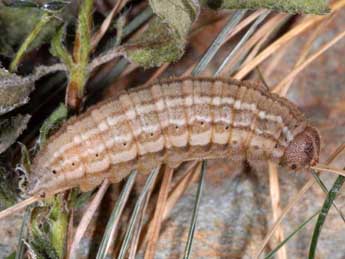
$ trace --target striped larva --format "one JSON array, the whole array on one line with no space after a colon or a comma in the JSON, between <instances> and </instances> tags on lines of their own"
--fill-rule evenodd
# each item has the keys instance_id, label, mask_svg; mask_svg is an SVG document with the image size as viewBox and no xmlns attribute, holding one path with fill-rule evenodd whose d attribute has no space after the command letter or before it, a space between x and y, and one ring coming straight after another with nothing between
<instances>
[{"instance_id":1,"label":"striped larva","mask_svg":"<svg viewBox=\"0 0 345 259\"><path fill-rule=\"evenodd\" d=\"M120 182L133 168L144 174L163 163L174 167L187 160L220 158L225 157L233 161L271 161L293 170L310 167L318 162L320 147L320 138L317 130L309 125L297 107L286 99L271 93L261 85L217 78L196 78L188 77L180 79L171 79L144 86L121 94L116 98L102 102L89 110L81 116L70 119L59 131L48 140L47 146L38 153L33 162L31 178L29 182L29 194L34 196L51 195L62 189L66 189L78 186L84 191L94 188L107 178L113 183Z\"/></svg>"}]
</instances>

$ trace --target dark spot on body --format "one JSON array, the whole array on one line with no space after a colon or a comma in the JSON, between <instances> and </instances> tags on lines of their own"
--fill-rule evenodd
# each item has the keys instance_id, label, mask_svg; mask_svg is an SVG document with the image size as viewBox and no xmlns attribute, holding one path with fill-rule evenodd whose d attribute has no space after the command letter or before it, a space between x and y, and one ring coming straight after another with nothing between
<instances>
[{"instance_id":1,"label":"dark spot on body","mask_svg":"<svg viewBox=\"0 0 345 259\"><path fill-rule=\"evenodd\" d=\"M52 173L55 174L58 172L56 170L52 170Z\"/></svg>"}]
</instances>

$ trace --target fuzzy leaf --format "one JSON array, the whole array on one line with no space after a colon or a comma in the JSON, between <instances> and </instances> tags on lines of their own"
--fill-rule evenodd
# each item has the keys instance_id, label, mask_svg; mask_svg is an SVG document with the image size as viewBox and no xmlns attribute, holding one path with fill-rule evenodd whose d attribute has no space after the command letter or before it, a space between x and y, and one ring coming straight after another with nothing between
<instances>
[{"instance_id":1,"label":"fuzzy leaf","mask_svg":"<svg viewBox=\"0 0 345 259\"><path fill-rule=\"evenodd\" d=\"M0 115L8 112L28 102L29 98L29 94L34 90L34 84L29 81L15 74L12 74L7 71L3 69L0 69L1 72L0 77Z\"/></svg>"},{"instance_id":2,"label":"fuzzy leaf","mask_svg":"<svg viewBox=\"0 0 345 259\"><path fill-rule=\"evenodd\" d=\"M213 9L254 9L265 8L280 11L282 12L295 13L324 14L329 13L330 9L328 7L325 0L247 0L245 1L241 0L201 0L201 4Z\"/></svg>"},{"instance_id":3,"label":"fuzzy leaf","mask_svg":"<svg viewBox=\"0 0 345 259\"><path fill-rule=\"evenodd\" d=\"M140 65L146 68L148 67L159 66L163 63L168 63L177 61L183 55L188 33L193 23L196 19L199 13L199 6L196 1L188 0L171 1L169 0L160 1L156 0L151 0L150 3L153 10L157 17L156 17L151 21L147 30L138 38L125 46L127 56L131 61Z\"/></svg>"},{"instance_id":4,"label":"fuzzy leaf","mask_svg":"<svg viewBox=\"0 0 345 259\"><path fill-rule=\"evenodd\" d=\"M24 115L18 114L18 115L8 118L2 118L0 121L0 153L4 152L7 148L13 144L26 127L30 117L29 115Z\"/></svg>"}]
</instances>

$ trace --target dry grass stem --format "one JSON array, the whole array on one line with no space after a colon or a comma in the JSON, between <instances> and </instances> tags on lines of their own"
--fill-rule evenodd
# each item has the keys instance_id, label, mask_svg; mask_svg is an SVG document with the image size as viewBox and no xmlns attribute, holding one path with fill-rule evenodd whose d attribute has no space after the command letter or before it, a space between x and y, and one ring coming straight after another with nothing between
<instances>
[{"instance_id":1,"label":"dry grass stem","mask_svg":"<svg viewBox=\"0 0 345 259\"><path fill-rule=\"evenodd\" d=\"M301 53L295 65L294 64L294 69L296 68L304 62L307 58L309 52L313 45L313 43L316 39L320 33L324 31L335 16L335 13L332 13L331 16L324 21L320 23L320 24L311 34L307 40L302 48ZM286 95L288 90L293 82L294 78L291 78L282 88L282 89L279 94Z\"/></svg>"},{"instance_id":2,"label":"dry grass stem","mask_svg":"<svg viewBox=\"0 0 345 259\"><path fill-rule=\"evenodd\" d=\"M306 60L291 71L279 84L275 86L272 92L281 94L286 95L289 85L288 83L292 80L306 67L316 59L327 50L335 44L345 36L345 31L343 31L328 43L326 44L316 52L316 53L312 55Z\"/></svg>"},{"instance_id":3,"label":"dry grass stem","mask_svg":"<svg viewBox=\"0 0 345 259\"><path fill-rule=\"evenodd\" d=\"M273 220L273 222L277 221L279 217L282 213L281 212L282 210L280 204L280 190L278 172L276 164L275 164L270 161L268 162L269 168L269 178L270 192L272 208ZM279 224L275 233L276 241L277 243L281 243L284 239L284 232L282 226ZM287 259L287 255L286 246L283 246L277 253L277 255L278 259Z\"/></svg>"},{"instance_id":4,"label":"dry grass stem","mask_svg":"<svg viewBox=\"0 0 345 259\"><path fill-rule=\"evenodd\" d=\"M121 10L128 1L129 0L117 0L113 8L106 18L103 22L101 26L97 32L92 36L91 41L91 48L94 49L95 49L99 42L105 34L109 27L113 19L118 12L120 10Z\"/></svg>"},{"instance_id":5,"label":"dry grass stem","mask_svg":"<svg viewBox=\"0 0 345 259\"><path fill-rule=\"evenodd\" d=\"M239 72L237 72L234 78L241 80L258 65L271 55L281 48L281 47L285 47L287 43L302 33L306 30L313 26L327 17L328 16L311 16L301 23L289 31L281 37L274 42L268 46L257 56L249 63L245 66L243 66ZM345 6L345 0L341 0L332 4L331 7L333 10L333 12Z\"/></svg>"},{"instance_id":6,"label":"dry grass stem","mask_svg":"<svg viewBox=\"0 0 345 259\"><path fill-rule=\"evenodd\" d=\"M341 170L341 169L334 168L330 166L322 164L318 164L314 166L309 167L312 169L320 172L324 171L325 172L333 173L338 175L345 176L345 170Z\"/></svg>"},{"instance_id":7,"label":"dry grass stem","mask_svg":"<svg viewBox=\"0 0 345 259\"><path fill-rule=\"evenodd\" d=\"M145 253L145 259L153 259L155 254L157 244L161 227L162 221L163 212L166 206L167 199L169 191L174 170L170 168L166 167L160 189L157 202L156 208L155 210L153 219L147 234L148 238L148 244Z\"/></svg>"},{"instance_id":8,"label":"dry grass stem","mask_svg":"<svg viewBox=\"0 0 345 259\"><path fill-rule=\"evenodd\" d=\"M40 200L39 198L35 197L31 197L29 198L24 200L16 204L15 205L0 212L0 219L2 219L14 214L15 213L24 209L28 206L34 203L35 202Z\"/></svg>"}]
</instances>

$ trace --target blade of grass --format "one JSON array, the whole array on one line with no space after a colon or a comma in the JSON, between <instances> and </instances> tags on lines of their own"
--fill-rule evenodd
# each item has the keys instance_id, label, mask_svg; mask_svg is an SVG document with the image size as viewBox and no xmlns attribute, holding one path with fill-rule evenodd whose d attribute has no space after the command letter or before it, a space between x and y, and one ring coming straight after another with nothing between
<instances>
[{"instance_id":1,"label":"blade of grass","mask_svg":"<svg viewBox=\"0 0 345 259\"><path fill-rule=\"evenodd\" d=\"M123 189L116 202L115 206L109 219L102 239L96 258L97 259L105 259L108 251L114 239L114 234L118 226L119 221L129 196L134 184L137 173L134 169L130 174Z\"/></svg>"},{"instance_id":2,"label":"blade of grass","mask_svg":"<svg viewBox=\"0 0 345 259\"><path fill-rule=\"evenodd\" d=\"M100 204L110 184L108 180L104 180L104 181L86 210L76 230L75 234L70 250L69 258L74 258L76 251L85 232L89 224L93 217L93 216Z\"/></svg>"},{"instance_id":3,"label":"blade of grass","mask_svg":"<svg viewBox=\"0 0 345 259\"><path fill-rule=\"evenodd\" d=\"M296 229L290 234L276 247L268 254L266 255L264 259L268 259L273 258L275 254L279 251L279 249L283 246L297 233L301 230L313 219L318 215L319 215L320 211L318 211L315 213L306 220L300 225L299 225L297 229Z\"/></svg>"},{"instance_id":4,"label":"blade of grass","mask_svg":"<svg viewBox=\"0 0 345 259\"><path fill-rule=\"evenodd\" d=\"M329 192L325 200L320 213L317 220L314 230L310 246L308 258L311 259L315 258L316 250L318 241L321 231L322 228L328 214L329 210L339 191L345 181L345 177L343 176L338 176L332 187Z\"/></svg>"},{"instance_id":5,"label":"blade of grass","mask_svg":"<svg viewBox=\"0 0 345 259\"><path fill-rule=\"evenodd\" d=\"M233 31L235 27L243 17L245 15L246 11L247 10L239 10L234 13L234 14L229 20L222 30L217 36L216 38L203 56L199 62L195 67L192 72L192 75L196 75L202 73L200 72L204 71L207 66L222 45L225 39L231 31Z\"/></svg>"},{"instance_id":6,"label":"blade of grass","mask_svg":"<svg viewBox=\"0 0 345 259\"><path fill-rule=\"evenodd\" d=\"M200 204L202 192L204 188L206 171L207 164L207 160L203 160L202 163L200 179L197 191L196 198L195 202L192 216L192 220L190 226L189 232L187 240L184 254L183 258L185 259L189 259L191 254L192 249L192 245L194 237L194 233L195 233Z\"/></svg>"},{"instance_id":7,"label":"blade of grass","mask_svg":"<svg viewBox=\"0 0 345 259\"><path fill-rule=\"evenodd\" d=\"M134 232L136 223L138 219L139 213L143 207L146 195L150 188L153 184L159 172L159 168L157 168L153 170L152 171L148 177L141 193L135 205L133 212L131 216L125 236L119 252L118 259L124 259L131 240Z\"/></svg>"},{"instance_id":8,"label":"blade of grass","mask_svg":"<svg viewBox=\"0 0 345 259\"><path fill-rule=\"evenodd\" d=\"M241 39L231 51L223 61L215 73L215 76L217 76L221 73L223 69L226 65L232 58L235 54L249 38L255 31L257 28L265 19L270 13L270 11L266 11L257 18L256 20L250 27L246 32L244 36Z\"/></svg>"}]
</instances>

